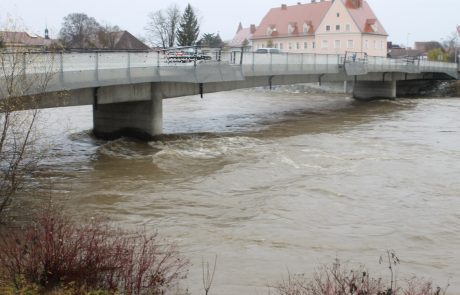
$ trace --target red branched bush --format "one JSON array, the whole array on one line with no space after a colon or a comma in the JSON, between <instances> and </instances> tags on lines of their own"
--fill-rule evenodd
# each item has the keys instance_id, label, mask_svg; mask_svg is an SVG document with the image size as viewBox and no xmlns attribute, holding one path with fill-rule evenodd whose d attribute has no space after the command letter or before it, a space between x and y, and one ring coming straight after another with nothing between
<instances>
[{"instance_id":1,"label":"red branched bush","mask_svg":"<svg viewBox=\"0 0 460 295\"><path fill-rule=\"evenodd\" d=\"M174 245L160 240L157 234L148 234L144 231L130 232L112 228L105 220L92 219L87 222L76 223L62 213L51 209L46 209L40 215L34 224L19 234L10 234L3 237L1 241L0 254L0 265L4 278L19 289L21 283L35 284L47 290L63 285L70 284L78 289L83 288L97 290L104 290L126 294L162 294L164 290L173 285L186 276L188 261L179 254Z\"/></svg>"},{"instance_id":2,"label":"red branched bush","mask_svg":"<svg viewBox=\"0 0 460 295\"><path fill-rule=\"evenodd\" d=\"M393 284L384 284L382 278L374 278L369 275L369 272L362 267L356 270L350 270L342 266L338 261L330 266L327 265L320 268L316 271L312 279L308 279L303 275L295 275L289 274L288 278L273 287L276 293L280 295L442 295L440 287L434 288L432 283L426 281L414 279L408 280L404 287L393 288Z\"/></svg>"}]
</instances>

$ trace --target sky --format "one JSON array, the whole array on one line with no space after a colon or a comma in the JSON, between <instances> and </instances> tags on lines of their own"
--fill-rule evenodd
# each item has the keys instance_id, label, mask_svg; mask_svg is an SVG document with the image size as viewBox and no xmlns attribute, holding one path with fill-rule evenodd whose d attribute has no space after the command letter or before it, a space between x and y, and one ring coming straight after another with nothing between
<instances>
[{"instance_id":1,"label":"sky","mask_svg":"<svg viewBox=\"0 0 460 295\"><path fill-rule=\"evenodd\" d=\"M112 0L108 1L104 0L0 0L0 21L2 25L9 19L19 19L22 24L29 31L43 36L45 27L49 27L51 38L57 37L64 17L70 13L84 13L97 19L100 23L113 25L117 25L123 29L129 31L136 36L145 36L145 27L148 22L148 13L165 8L171 4L175 3L183 10L188 2L198 11L201 22L201 33L219 33L223 40L232 39L240 21L245 28L252 24L258 25L270 8L279 6L283 3L290 5L296 4L299 0L288 1L284 0L233 0L221 1L199 0ZM388 40L396 44L413 46L414 41L441 41L456 31L456 26L460 24L460 0L367 0L390 36ZM302 4L310 1L300 0Z\"/></svg>"}]
</instances>

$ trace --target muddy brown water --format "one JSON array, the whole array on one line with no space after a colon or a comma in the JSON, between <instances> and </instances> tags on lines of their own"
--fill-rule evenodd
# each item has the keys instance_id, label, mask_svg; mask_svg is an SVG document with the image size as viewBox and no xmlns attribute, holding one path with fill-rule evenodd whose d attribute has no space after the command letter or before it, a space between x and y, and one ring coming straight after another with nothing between
<instances>
[{"instance_id":1,"label":"muddy brown water","mask_svg":"<svg viewBox=\"0 0 460 295\"><path fill-rule=\"evenodd\" d=\"M336 257L352 264L366 264L374 273L385 275L388 269L377 262L386 249L394 249L402 261L399 273L427 277L444 286L449 279L451 295L460 293L460 98L424 99L400 99L393 101L357 102L343 95L308 94L256 89L211 94L204 97L184 97L164 101L164 135L158 141L146 143L125 139L108 142L97 140L90 136L92 121L91 106L43 110L41 118L42 132L48 143L50 155L42 162L42 175L36 180L52 188L54 196L78 216L87 215L107 215L122 227L142 226L178 243L181 250L192 262L189 276L182 284L194 294L202 294L201 261L218 256L217 270L211 294L267 294L267 287L286 276L288 272L310 275L318 264L333 262Z\"/></svg>"}]
</instances>

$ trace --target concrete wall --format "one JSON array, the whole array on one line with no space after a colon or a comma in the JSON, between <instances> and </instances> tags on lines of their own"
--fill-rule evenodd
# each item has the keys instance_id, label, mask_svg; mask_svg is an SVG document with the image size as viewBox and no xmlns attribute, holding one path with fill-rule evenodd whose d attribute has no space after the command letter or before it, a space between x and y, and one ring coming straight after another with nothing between
<instances>
[{"instance_id":1,"label":"concrete wall","mask_svg":"<svg viewBox=\"0 0 460 295\"><path fill-rule=\"evenodd\" d=\"M366 100L381 99L383 98L388 99L392 99L396 98L396 79L391 81L356 81L354 86L353 95L354 98L360 100Z\"/></svg>"},{"instance_id":2,"label":"concrete wall","mask_svg":"<svg viewBox=\"0 0 460 295\"><path fill-rule=\"evenodd\" d=\"M150 83L152 84L131 85L125 88L119 93L116 92L117 86L100 89L96 89L96 94L95 101L93 105L93 131L96 137L107 139L113 139L123 136L134 137L148 140L155 136L162 133L163 116L162 103L163 98L158 83ZM141 94L143 100L127 102L114 102L108 103L114 94L115 100L127 100L128 96L135 96ZM121 99L121 94L126 95L125 99ZM150 98L144 101L146 95ZM105 102L100 104L99 100Z\"/></svg>"}]
</instances>

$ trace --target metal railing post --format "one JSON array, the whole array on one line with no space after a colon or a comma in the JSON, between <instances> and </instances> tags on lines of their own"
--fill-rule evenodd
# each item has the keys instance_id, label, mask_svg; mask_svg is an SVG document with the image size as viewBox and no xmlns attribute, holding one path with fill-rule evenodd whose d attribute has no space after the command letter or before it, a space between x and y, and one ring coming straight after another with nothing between
<instances>
[{"instance_id":1,"label":"metal railing post","mask_svg":"<svg viewBox=\"0 0 460 295\"><path fill-rule=\"evenodd\" d=\"M269 68L269 72L272 73L273 69L273 55L272 53L268 53L270 54L270 61Z\"/></svg>"},{"instance_id":2,"label":"metal railing post","mask_svg":"<svg viewBox=\"0 0 460 295\"><path fill-rule=\"evenodd\" d=\"M289 53L286 53L286 71L289 71Z\"/></svg>"},{"instance_id":3,"label":"metal railing post","mask_svg":"<svg viewBox=\"0 0 460 295\"><path fill-rule=\"evenodd\" d=\"M157 66L159 69L160 65L160 50L158 50L157 53Z\"/></svg>"},{"instance_id":4,"label":"metal railing post","mask_svg":"<svg viewBox=\"0 0 460 295\"><path fill-rule=\"evenodd\" d=\"M27 60L26 62L27 56L26 58L27 53L25 52L24 51L22 58L23 78L25 82L26 78L26 74L27 66Z\"/></svg>"},{"instance_id":5,"label":"metal railing post","mask_svg":"<svg viewBox=\"0 0 460 295\"><path fill-rule=\"evenodd\" d=\"M64 82L64 58L62 50L60 53L60 81L62 85Z\"/></svg>"},{"instance_id":6,"label":"metal railing post","mask_svg":"<svg viewBox=\"0 0 460 295\"><path fill-rule=\"evenodd\" d=\"M243 57L244 51L244 47L241 47L241 52L240 61L240 65L244 64L243 63Z\"/></svg>"},{"instance_id":7,"label":"metal railing post","mask_svg":"<svg viewBox=\"0 0 460 295\"><path fill-rule=\"evenodd\" d=\"M99 81L99 52L97 51L95 51L95 79L97 81Z\"/></svg>"},{"instance_id":8,"label":"metal railing post","mask_svg":"<svg viewBox=\"0 0 460 295\"><path fill-rule=\"evenodd\" d=\"M197 47L195 44L194 49L194 67L196 67L197 63Z\"/></svg>"},{"instance_id":9,"label":"metal railing post","mask_svg":"<svg viewBox=\"0 0 460 295\"><path fill-rule=\"evenodd\" d=\"M131 81L131 54L128 50L127 55L127 76L130 81Z\"/></svg>"},{"instance_id":10,"label":"metal railing post","mask_svg":"<svg viewBox=\"0 0 460 295\"><path fill-rule=\"evenodd\" d=\"M301 53L301 68L300 69L302 73L304 70L304 53Z\"/></svg>"},{"instance_id":11,"label":"metal railing post","mask_svg":"<svg viewBox=\"0 0 460 295\"><path fill-rule=\"evenodd\" d=\"M317 64L317 56L315 52L313 55L313 69L314 73L316 73L317 67L316 62Z\"/></svg>"}]
</instances>

